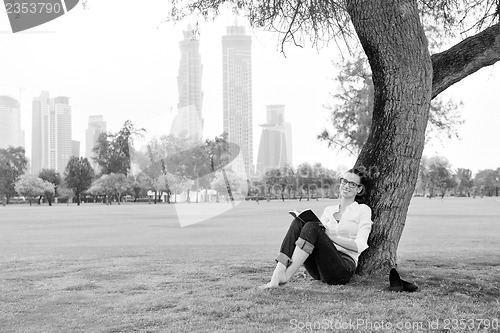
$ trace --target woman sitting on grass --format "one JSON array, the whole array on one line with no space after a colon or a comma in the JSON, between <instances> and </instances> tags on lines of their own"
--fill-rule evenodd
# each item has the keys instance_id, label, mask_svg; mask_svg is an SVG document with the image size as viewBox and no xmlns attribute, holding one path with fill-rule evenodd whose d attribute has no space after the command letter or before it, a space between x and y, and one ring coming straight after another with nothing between
<instances>
[{"instance_id":1,"label":"woman sitting on grass","mask_svg":"<svg viewBox=\"0 0 500 333\"><path fill-rule=\"evenodd\" d=\"M363 173L356 169L349 169L340 180L340 192L341 200L339 205L326 207L321 217L321 222L304 222L297 218L293 220L282 243L279 255L276 259L277 263L270 282L259 288L270 288L287 283L302 265L313 278L329 284L346 284L352 277L356 269L359 255L368 247L367 240L372 227L371 210L366 204L358 203L366 192Z\"/></svg>"}]
</instances>

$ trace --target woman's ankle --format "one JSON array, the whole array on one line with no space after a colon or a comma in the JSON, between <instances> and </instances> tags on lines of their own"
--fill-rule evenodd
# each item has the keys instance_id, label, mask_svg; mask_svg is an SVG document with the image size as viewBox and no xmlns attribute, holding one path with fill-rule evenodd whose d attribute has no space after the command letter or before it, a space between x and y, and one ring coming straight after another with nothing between
<instances>
[{"instance_id":1,"label":"woman's ankle","mask_svg":"<svg viewBox=\"0 0 500 333\"><path fill-rule=\"evenodd\" d=\"M280 271L286 271L287 267L283 264L284 263L278 262L275 269L276 269Z\"/></svg>"}]
</instances>

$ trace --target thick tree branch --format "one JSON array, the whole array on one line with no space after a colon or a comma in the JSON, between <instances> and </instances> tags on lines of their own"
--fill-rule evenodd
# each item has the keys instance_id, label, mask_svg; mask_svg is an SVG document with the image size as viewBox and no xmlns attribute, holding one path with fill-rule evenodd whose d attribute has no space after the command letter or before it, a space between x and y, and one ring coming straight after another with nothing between
<instances>
[{"instance_id":1,"label":"thick tree branch","mask_svg":"<svg viewBox=\"0 0 500 333\"><path fill-rule=\"evenodd\" d=\"M500 60L500 22L481 32L464 40L445 51L432 55L433 75L432 98L434 98L444 90L471 74L486 66L489 66Z\"/></svg>"}]
</instances>

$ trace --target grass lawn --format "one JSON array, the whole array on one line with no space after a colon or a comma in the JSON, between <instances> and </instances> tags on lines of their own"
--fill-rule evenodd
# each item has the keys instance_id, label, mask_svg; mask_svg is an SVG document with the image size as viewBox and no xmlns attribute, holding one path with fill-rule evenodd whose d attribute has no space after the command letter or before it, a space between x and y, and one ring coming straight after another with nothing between
<instances>
[{"instance_id":1,"label":"grass lawn","mask_svg":"<svg viewBox=\"0 0 500 333\"><path fill-rule=\"evenodd\" d=\"M12 205L0 208L0 332L263 332L336 331L357 332L500 331L500 198L457 198L433 199L415 198L412 202L398 252L398 269L403 279L416 282L420 287L417 293L394 293L387 291L388 275L368 278L357 276L346 286L330 286L313 280L301 273L285 286L270 290L260 290L256 287L268 281L275 265L274 259L291 218L286 212L291 209L313 208L320 215L322 208L336 201L245 202L226 212L207 221L180 228L173 205L127 204L123 205L41 206Z\"/></svg>"}]
</instances>

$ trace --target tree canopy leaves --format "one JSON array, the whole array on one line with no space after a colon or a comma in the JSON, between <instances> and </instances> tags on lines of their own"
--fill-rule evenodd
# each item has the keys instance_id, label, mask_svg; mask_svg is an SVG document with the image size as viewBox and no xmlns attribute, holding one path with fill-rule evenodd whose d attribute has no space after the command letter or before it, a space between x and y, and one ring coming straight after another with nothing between
<instances>
[{"instance_id":1,"label":"tree canopy leaves","mask_svg":"<svg viewBox=\"0 0 500 333\"><path fill-rule=\"evenodd\" d=\"M372 76L366 57L360 53L351 60L337 65L339 72L334 81L339 85L335 93L331 93L332 100L331 104L324 106L330 111L332 130L324 129L322 133L318 135L319 139L327 142L329 147L346 150L357 157L369 134L372 120L374 91ZM427 141L434 137L438 139L444 136L449 138L458 136L457 127L464 122L460 116L460 108L462 104L451 101L444 102L441 98L437 98L432 101L429 117L429 123L426 130Z\"/></svg>"},{"instance_id":2,"label":"tree canopy leaves","mask_svg":"<svg viewBox=\"0 0 500 333\"><path fill-rule=\"evenodd\" d=\"M133 142L135 137L142 136L145 131L143 128L136 128L130 120L127 120L121 129L116 133L101 133L98 138L97 143L93 150L95 154L93 158L97 163L100 169L101 174L119 173L128 175L131 165L131 155L133 151Z\"/></svg>"},{"instance_id":3,"label":"tree canopy leaves","mask_svg":"<svg viewBox=\"0 0 500 333\"><path fill-rule=\"evenodd\" d=\"M25 155L25 151L23 147L10 147L6 149L0 149L0 195L6 197L8 202L10 197L15 195L16 192L15 187L16 182L19 178L26 170L28 162Z\"/></svg>"},{"instance_id":4,"label":"tree canopy leaves","mask_svg":"<svg viewBox=\"0 0 500 333\"><path fill-rule=\"evenodd\" d=\"M355 39L354 29L347 11L350 1L341 0L327 1L302 1L268 0L251 1L239 0L226 1L220 0L194 0L187 2L172 0L172 6L170 12L170 20L179 21L189 16L198 15L206 19L212 19L218 15L224 10L228 9L247 18L251 26L278 33L282 52L287 44L302 46L307 43L314 45L325 45L332 41L336 43L343 40L347 46ZM439 31L439 35L446 37L455 36L459 33L473 33L497 23L500 17L500 0L475 1L461 0L418 0L418 6L423 23L434 22L429 30Z\"/></svg>"},{"instance_id":5,"label":"tree canopy leaves","mask_svg":"<svg viewBox=\"0 0 500 333\"><path fill-rule=\"evenodd\" d=\"M68 188L72 190L77 200L77 204L80 205L80 195L88 189L89 189L92 183L94 176L94 171L90 163L87 159L82 157L78 158L73 156L68 162L65 172L65 181Z\"/></svg>"}]
</instances>

